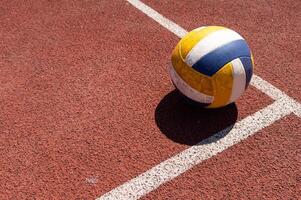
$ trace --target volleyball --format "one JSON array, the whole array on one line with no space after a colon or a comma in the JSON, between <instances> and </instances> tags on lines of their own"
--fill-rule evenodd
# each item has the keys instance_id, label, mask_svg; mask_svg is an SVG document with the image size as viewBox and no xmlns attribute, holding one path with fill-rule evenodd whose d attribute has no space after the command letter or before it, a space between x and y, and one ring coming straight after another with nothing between
<instances>
[{"instance_id":1,"label":"volleyball","mask_svg":"<svg viewBox=\"0 0 301 200\"><path fill-rule=\"evenodd\" d=\"M230 29L219 26L207 26L195 29L188 33L178 43L172 53L172 64L169 69L171 79L176 88L185 96L191 100L207 108L216 108L225 106L237 100L243 93L249 85L253 72L254 61L251 51L245 39L238 33Z\"/></svg>"}]
</instances>

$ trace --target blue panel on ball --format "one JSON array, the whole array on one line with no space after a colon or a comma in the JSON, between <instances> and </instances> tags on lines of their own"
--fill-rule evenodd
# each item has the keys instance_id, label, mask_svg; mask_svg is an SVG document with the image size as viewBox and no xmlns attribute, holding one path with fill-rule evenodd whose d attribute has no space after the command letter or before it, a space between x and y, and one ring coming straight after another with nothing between
<instances>
[{"instance_id":1,"label":"blue panel on ball","mask_svg":"<svg viewBox=\"0 0 301 200\"><path fill-rule=\"evenodd\" d=\"M212 76L213 75L226 64L237 58L242 57L250 57L250 51L248 46L245 40L236 40L222 46L205 55L192 66L193 68L199 72L208 76Z\"/></svg>"},{"instance_id":2,"label":"blue panel on ball","mask_svg":"<svg viewBox=\"0 0 301 200\"><path fill-rule=\"evenodd\" d=\"M250 57L241 57L240 59L243 65L245 71L246 77L246 89L249 84L252 76L253 70L252 61Z\"/></svg>"}]
</instances>

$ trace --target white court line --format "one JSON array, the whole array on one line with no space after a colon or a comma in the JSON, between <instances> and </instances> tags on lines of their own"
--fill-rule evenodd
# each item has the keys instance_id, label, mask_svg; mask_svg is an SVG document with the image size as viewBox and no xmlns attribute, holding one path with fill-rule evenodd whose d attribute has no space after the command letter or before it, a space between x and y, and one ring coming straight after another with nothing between
<instances>
[{"instance_id":1,"label":"white court line","mask_svg":"<svg viewBox=\"0 0 301 200\"><path fill-rule=\"evenodd\" d=\"M187 31L175 23L166 18L156 11L151 8L145 4L138 0L127 0L128 2L148 16L170 31L176 35L181 38L185 36L187 33Z\"/></svg>"},{"instance_id":2,"label":"white court line","mask_svg":"<svg viewBox=\"0 0 301 200\"><path fill-rule=\"evenodd\" d=\"M272 124L276 121L289 114L295 109L285 101L280 99L274 102L270 105L236 123L231 131L231 127L225 129L198 144L193 146L170 158L164 161L147 171L135 178L129 181L105 194L96 200L111 200L115 199L134 200L138 199L159 187L161 185L180 175L194 166L209 158L210 158L245 139L260 130ZM225 134L230 130L229 134Z\"/></svg>"},{"instance_id":3,"label":"white court line","mask_svg":"<svg viewBox=\"0 0 301 200\"><path fill-rule=\"evenodd\" d=\"M181 38L187 34L188 32L177 24L168 19L150 7L138 0L127 0L128 2L158 23L176 35ZM257 76L258 75L253 75L251 82L251 85L255 87L259 90L267 95L271 98L275 100L283 98L287 99L287 102L291 104L295 104L296 108L293 112L295 114L300 117L301 117L301 104L299 103L271 84Z\"/></svg>"},{"instance_id":4,"label":"white court line","mask_svg":"<svg viewBox=\"0 0 301 200\"><path fill-rule=\"evenodd\" d=\"M233 128L229 127L219 132L198 144L191 147L155 166L149 170L103 195L96 200L111 200L115 199L134 200L138 199L159 187L160 185L173 179L205 160L210 158L245 139L262 129L272 124L276 121L289 114L294 113L301 118L301 108L300 103L294 100L278 89L266 81L255 75L254 75L251 82L252 85L275 100L272 104L236 123ZM138 9L178 36L182 37L188 32L179 26L148 6L138 0L126 0ZM230 132L226 134L229 130Z\"/></svg>"},{"instance_id":5,"label":"white court line","mask_svg":"<svg viewBox=\"0 0 301 200\"><path fill-rule=\"evenodd\" d=\"M295 109L292 112L299 117L301 117L301 104L292 98L287 95L283 92L268 82L264 80L258 76L254 74L251 80L251 85L253 86L270 97L271 98L275 100L283 99L289 104L294 105Z\"/></svg>"}]
</instances>

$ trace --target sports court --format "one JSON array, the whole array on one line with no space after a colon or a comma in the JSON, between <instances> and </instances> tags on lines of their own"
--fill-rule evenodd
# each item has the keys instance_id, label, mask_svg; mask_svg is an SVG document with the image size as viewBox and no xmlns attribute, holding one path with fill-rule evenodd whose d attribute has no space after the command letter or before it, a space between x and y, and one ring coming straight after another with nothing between
<instances>
[{"instance_id":1,"label":"sports court","mask_svg":"<svg viewBox=\"0 0 301 200\"><path fill-rule=\"evenodd\" d=\"M81 1L1 1L0 6L0 151L2 156L0 163L0 199L294 199L300 195L300 164L301 108L300 49L300 14L301 4L296 1L228 1L116 0L112 1L98 0ZM240 99L235 103L220 109L210 110L192 108L185 103L171 84L167 69L170 64L170 55L177 42L190 30L205 25L222 25L237 31L246 38L254 54L255 70L251 85Z\"/></svg>"}]
</instances>

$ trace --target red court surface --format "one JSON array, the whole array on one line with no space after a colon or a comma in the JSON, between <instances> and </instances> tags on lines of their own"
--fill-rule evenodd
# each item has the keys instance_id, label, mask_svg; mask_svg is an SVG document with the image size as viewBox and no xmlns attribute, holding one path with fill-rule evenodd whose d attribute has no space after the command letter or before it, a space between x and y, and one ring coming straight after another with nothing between
<instances>
[{"instance_id":1,"label":"red court surface","mask_svg":"<svg viewBox=\"0 0 301 200\"><path fill-rule=\"evenodd\" d=\"M193 0L183 1L179 1L167 0L163 1L145 0L144 2L169 19L189 30L206 25L222 25L236 30L244 36L249 43L255 58L255 73L271 83L285 92L290 96L300 101L301 97L300 89L301 85L300 60L300 34L301 28L298 14L301 8L301 4L297 1L290 0L286 1L265 0L261 1L252 1L238 0L222 1L218 0L214 1L197 1Z\"/></svg>"},{"instance_id":2,"label":"red court surface","mask_svg":"<svg viewBox=\"0 0 301 200\"><path fill-rule=\"evenodd\" d=\"M3 1L0 5L0 151L2 157L0 163L0 199L95 199L169 158L223 129L271 104L274 100L251 86L237 103L218 110L196 109L187 105L174 90L167 73L167 67L170 63L170 55L179 38L142 13L125 1ZM296 155L300 141L300 119L292 114L259 132L255 135L197 166L145 196L146 199L186 199L207 198L217 199L231 197L239 197L243 198L278 197L279 191L283 191L284 199L293 199L297 194L297 188L300 161ZM275 24L268 23L269 15L265 11L254 20L248 15L269 8L254 1L247 6L238 2L238 9L235 16L225 15L233 3L222 3L218 9L212 4L202 4L201 9L195 1L179 2L167 1L144 1L159 12L188 30L204 24L216 24L230 27L240 32L247 38L254 53L256 68L254 72L273 84L297 100L301 100L299 91L300 85L300 74L297 63L298 26L291 27L297 17L287 16L298 9L293 4L281 5L277 2L273 3L275 12ZM265 22L267 29L255 24ZM279 7L283 16L277 16Z\"/></svg>"},{"instance_id":3,"label":"red court surface","mask_svg":"<svg viewBox=\"0 0 301 200\"><path fill-rule=\"evenodd\" d=\"M297 199L300 194L300 183L297 178L300 172L300 158L296 141L301 139L300 128L301 130L300 119L295 116L291 115L261 131L249 139L244 141L211 159L204 162L183 175L162 186L157 190L147 195L144 199L241 199ZM290 126L286 126L289 122Z\"/></svg>"}]
</instances>

